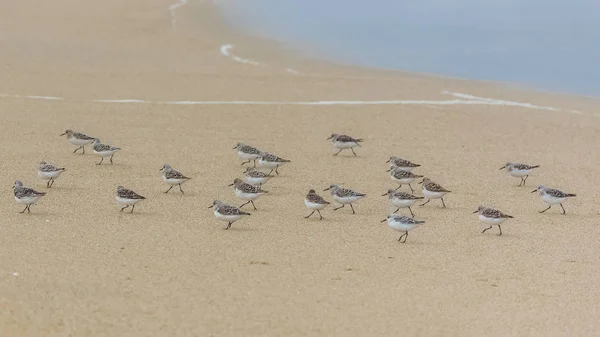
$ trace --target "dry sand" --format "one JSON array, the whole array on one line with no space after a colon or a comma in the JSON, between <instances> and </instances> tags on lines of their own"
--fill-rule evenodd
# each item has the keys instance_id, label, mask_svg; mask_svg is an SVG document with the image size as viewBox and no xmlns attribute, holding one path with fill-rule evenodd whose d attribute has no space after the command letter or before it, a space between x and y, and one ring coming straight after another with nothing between
<instances>
[{"instance_id":1,"label":"dry sand","mask_svg":"<svg viewBox=\"0 0 600 337\"><path fill-rule=\"evenodd\" d=\"M498 85L336 65L302 58L267 41L245 36L226 26L212 4L195 0L177 9L175 30L168 7L174 3L162 0L50 1L0 1L1 84L0 96L3 194L0 212L0 336L374 336L419 335L456 336L587 336L599 333L600 307L598 257L600 234L598 207L600 125L598 100L512 89ZM406 244L397 243L398 234L380 222L392 209L381 194L393 185L384 165L389 155L400 155L423 165L414 173L425 174L452 191L445 199L449 209L441 209L439 200L413 211L428 223L410 233ZM232 147L240 140L292 160L265 188L272 192L255 202L259 209L226 231L207 208L215 198L239 204L228 184L242 172ZM92 102L98 99L134 99L161 101L453 100L443 90L559 108L555 111L496 105L178 105ZM320 191L332 183L342 183L369 196L356 204L356 216L348 209L323 211L326 220L305 219L304 196L311 187ZM37 163L44 158L68 169L30 214L19 214L10 187L16 178L39 190L47 190L36 175ZM112 165L95 166L96 156L71 154L74 148L58 135L69 127L123 148ZM494 206L516 217L504 224L504 236L480 232L484 227L471 212L481 204ZM540 183L579 195L565 204L566 217L556 208L538 215L545 206L530 190ZM357 159L346 154L335 157L326 137L334 131L366 139ZM183 196L174 189L166 196L158 170L165 162L193 177ZM133 214L119 213L113 197L118 184L148 197ZM523 188L515 187L519 180L497 170L507 160L542 165ZM258 66L237 62L220 54L221 45L234 44L233 54L262 63ZM30 99L31 95L64 97L60 100ZM285 72L289 66L303 74Z\"/></svg>"}]
</instances>

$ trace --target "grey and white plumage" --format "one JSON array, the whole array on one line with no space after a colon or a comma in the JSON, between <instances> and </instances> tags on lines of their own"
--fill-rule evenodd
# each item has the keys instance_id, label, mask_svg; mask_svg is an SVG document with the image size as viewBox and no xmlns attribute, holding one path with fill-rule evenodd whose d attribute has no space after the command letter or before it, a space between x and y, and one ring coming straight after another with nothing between
<instances>
[{"instance_id":1,"label":"grey and white plumage","mask_svg":"<svg viewBox=\"0 0 600 337\"><path fill-rule=\"evenodd\" d=\"M82 154L85 154L85 145L87 145L93 142L94 138L78 132L75 132L69 129L68 128L65 132L60 135L61 136L66 135L68 140L71 144L79 146L72 152L75 153L80 149L82 149Z\"/></svg>"},{"instance_id":2,"label":"grey and white plumage","mask_svg":"<svg viewBox=\"0 0 600 337\"><path fill-rule=\"evenodd\" d=\"M213 212L216 218L223 221L227 221L229 223L225 229L229 229L234 222L238 220L245 215L252 215L249 213L245 212L234 206L225 203L219 200L215 200L209 208L213 208Z\"/></svg>"},{"instance_id":3,"label":"grey and white plumage","mask_svg":"<svg viewBox=\"0 0 600 337\"><path fill-rule=\"evenodd\" d=\"M501 223L508 219L513 218L513 216L508 215L498 210L482 206L479 206L477 210L472 213L479 213L479 220L484 223L489 225L489 227L483 230L482 233L490 229L495 225L499 227L499 234L497 235L502 235Z\"/></svg>"},{"instance_id":4,"label":"grey and white plumage","mask_svg":"<svg viewBox=\"0 0 600 337\"><path fill-rule=\"evenodd\" d=\"M16 202L22 204L26 205L25 209L19 213L23 213L27 210L30 214L30 206L37 203L47 193L43 192L39 192L31 188L26 188L21 181L18 180L14 182L13 190L14 188L14 197Z\"/></svg>"},{"instance_id":5,"label":"grey and white plumage","mask_svg":"<svg viewBox=\"0 0 600 337\"><path fill-rule=\"evenodd\" d=\"M545 203L549 204L548 208L538 212L542 213L546 211L551 208L551 206L556 204L560 204L563 212L562 214L567 214L562 204L569 198L576 197L576 194L566 193L557 189L548 188L543 185L539 185L536 189L531 192L532 193L538 192L538 194Z\"/></svg>"},{"instance_id":6,"label":"grey and white plumage","mask_svg":"<svg viewBox=\"0 0 600 337\"><path fill-rule=\"evenodd\" d=\"M423 176L422 175L418 175L411 172L403 169L399 167L394 167L391 172L390 175L391 179L399 184L398 189L404 184L408 184L408 185L411 190L411 192L415 192L411 185L411 182L418 178L422 178Z\"/></svg>"},{"instance_id":7,"label":"grey and white plumage","mask_svg":"<svg viewBox=\"0 0 600 337\"><path fill-rule=\"evenodd\" d=\"M248 201L240 206L240 208L244 206L250 202L256 211L257 209L254 204L253 200L255 200L264 194L269 192L264 190L260 187L249 184L238 178L236 178L233 183L228 186L234 186L234 191L235 195L242 199Z\"/></svg>"},{"instance_id":8,"label":"grey and white plumage","mask_svg":"<svg viewBox=\"0 0 600 337\"><path fill-rule=\"evenodd\" d=\"M41 161L38 168L38 176L42 179L47 181L46 185L48 189L53 186L54 182L66 169L63 167L59 168L54 165L44 162L46 161Z\"/></svg>"},{"instance_id":9,"label":"grey and white plumage","mask_svg":"<svg viewBox=\"0 0 600 337\"><path fill-rule=\"evenodd\" d=\"M265 152L261 152L258 158L257 157L258 163L258 167L264 167L272 170L267 174L271 174L275 169L275 172L278 176L278 167L284 164L291 162L290 160L284 159L275 155L271 153Z\"/></svg>"},{"instance_id":10,"label":"grey and white plumage","mask_svg":"<svg viewBox=\"0 0 600 337\"><path fill-rule=\"evenodd\" d=\"M533 170L540 167L540 165L530 165L518 163L507 162L504 166L499 169L500 170L506 169L511 176L520 178L521 180L518 186L524 186L527 179Z\"/></svg>"},{"instance_id":11,"label":"grey and white plumage","mask_svg":"<svg viewBox=\"0 0 600 337\"><path fill-rule=\"evenodd\" d=\"M178 171L173 169L170 165L164 164L162 168L158 171L162 171L162 178L167 184L171 185L169 189L163 193L168 193L175 185L179 186L180 191L183 195L184 193L181 185L192 179L184 175Z\"/></svg>"},{"instance_id":12,"label":"grey and white plumage","mask_svg":"<svg viewBox=\"0 0 600 337\"><path fill-rule=\"evenodd\" d=\"M387 171L391 171L395 166L402 169L406 171L410 171L415 168L421 166L420 164L416 164L406 159L396 156L391 156L389 160L385 163L390 163L390 169Z\"/></svg>"},{"instance_id":13,"label":"grey and white plumage","mask_svg":"<svg viewBox=\"0 0 600 337\"><path fill-rule=\"evenodd\" d=\"M249 145L240 142L239 141L233 149L237 149L237 153L238 157L244 160L241 165L243 165L250 162L250 161L254 161L254 165L256 168L256 159L260 156L261 152L259 149Z\"/></svg>"},{"instance_id":14,"label":"grey and white plumage","mask_svg":"<svg viewBox=\"0 0 600 337\"><path fill-rule=\"evenodd\" d=\"M136 204L141 201L146 199L146 198L129 189L127 189L122 186L118 186L117 189L116 195L115 197L117 201L121 206L126 205L121 208L120 212L129 207L132 206L131 213L133 213Z\"/></svg>"},{"instance_id":15,"label":"grey and white plumage","mask_svg":"<svg viewBox=\"0 0 600 337\"><path fill-rule=\"evenodd\" d=\"M252 185L256 185L260 186L265 183L269 181L270 179L274 177L273 175L260 171L250 167L248 167L244 172L244 181Z\"/></svg>"},{"instance_id":16,"label":"grey and white plumage","mask_svg":"<svg viewBox=\"0 0 600 337\"><path fill-rule=\"evenodd\" d=\"M425 223L425 221L419 220L402 215L395 214L391 214L386 218L380 222L387 222L388 226L393 229L397 231L404 232L398 239L399 242L405 243L408 236L408 232L412 230L420 225ZM400 240L404 237L404 241Z\"/></svg>"},{"instance_id":17,"label":"grey and white plumage","mask_svg":"<svg viewBox=\"0 0 600 337\"><path fill-rule=\"evenodd\" d=\"M315 211L319 214L321 221L323 218L321 214L320 211L321 210L331 203L326 201L323 197L319 196L314 189L310 189L304 200L306 207L313 211L307 216L304 218L308 218L313 215Z\"/></svg>"},{"instance_id":18,"label":"grey and white plumage","mask_svg":"<svg viewBox=\"0 0 600 337\"><path fill-rule=\"evenodd\" d=\"M358 143L363 142L363 139L355 138L346 135L334 133L326 140L331 140L334 147L340 150L333 155L336 156L343 150L346 149L351 149L352 153L357 156L353 148L362 146Z\"/></svg>"},{"instance_id":19,"label":"grey and white plumage","mask_svg":"<svg viewBox=\"0 0 600 337\"><path fill-rule=\"evenodd\" d=\"M424 177L421 182L422 186L422 190L424 197L429 199L424 203L419 206L423 206L431 201L431 199L441 199L444 209L446 206L443 198L445 194L452 192L446 189L440 185L434 182L430 179L428 177Z\"/></svg>"},{"instance_id":20,"label":"grey and white plumage","mask_svg":"<svg viewBox=\"0 0 600 337\"><path fill-rule=\"evenodd\" d=\"M93 153L101 157L101 161L96 165L98 165L102 164L104 158L106 157L110 157L110 162L112 165L113 161L113 157L116 152L122 149L111 145L105 144L102 143L100 139L96 138L93 142Z\"/></svg>"},{"instance_id":21,"label":"grey and white plumage","mask_svg":"<svg viewBox=\"0 0 600 337\"><path fill-rule=\"evenodd\" d=\"M419 200L424 199L424 197L415 196L415 195L401 191L397 191L393 189L389 189L386 193L381 196L388 196L390 203L398 208L392 213L398 212L400 208L408 208L410 212L412 217L414 218L414 214L411 208L411 206Z\"/></svg>"},{"instance_id":22,"label":"grey and white plumage","mask_svg":"<svg viewBox=\"0 0 600 337\"><path fill-rule=\"evenodd\" d=\"M334 211L343 208L345 204L349 204L352 210L352 214L356 214L352 204L353 203L365 197L367 194L356 192L347 188L343 188L338 185L333 184L324 190L325 191L329 190L333 199L337 202L341 204L342 206L333 209Z\"/></svg>"}]
</instances>

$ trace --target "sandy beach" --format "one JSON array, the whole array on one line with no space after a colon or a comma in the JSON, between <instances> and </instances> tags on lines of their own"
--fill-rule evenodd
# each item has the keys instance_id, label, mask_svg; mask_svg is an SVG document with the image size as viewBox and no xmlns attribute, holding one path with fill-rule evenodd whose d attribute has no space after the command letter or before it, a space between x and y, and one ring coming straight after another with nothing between
<instances>
[{"instance_id":1,"label":"sandy beach","mask_svg":"<svg viewBox=\"0 0 600 337\"><path fill-rule=\"evenodd\" d=\"M598 265L600 174L597 151L600 146L600 99L514 89L503 85L340 65L306 58L269 41L245 35L229 27L210 1L173 2L164 0L20 2L0 0L0 37L3 80L0 85L2 159L2 198L0 236L0 336L15 336L590 336L600 332L600 302ZM400 234L379 222L394 210L381 194L397 185L390 180L385 161L394 154L423 165L412 172L427 176L453 192L445 198L447 209L437 200L412 210L425 224L411 232L405 244L396 242ZM239 140L291 160L264 188L271 192L256 201L257 210L226 231L208 208L216 198L237 205L242 203L228 186L243 170L233 148ZM368 195L350 209L321 211L326 220L302 218L309 214L302 201L311 187L331 202L331 196L322 190L334 182ZM123 149L114 156L114 165L95 165L99 160L87 147L85 156L71 153L75 148L59 135L67 129L80 131ZM559 205L540 215L546 205L532 191L539 183L578 195L564 204L568 215L561 215ZM480 204L497 208L515 217L503 225L504 236L488 231L473 212ZM16 179L48 195L22 215L10 188ZM183 195L175 188L168 194L158 171L165 162L191 177ZM136 213L120 213L113 196L119 184L149 198L136 206ZM345 151L337 157L327 137L335 132L365 139L355 158ZM518 179L498 170L507 160L542 165L520 188ZM36 169L41 159L68 168L50 190L37 176Z\"/></svg>"}]
</instances>

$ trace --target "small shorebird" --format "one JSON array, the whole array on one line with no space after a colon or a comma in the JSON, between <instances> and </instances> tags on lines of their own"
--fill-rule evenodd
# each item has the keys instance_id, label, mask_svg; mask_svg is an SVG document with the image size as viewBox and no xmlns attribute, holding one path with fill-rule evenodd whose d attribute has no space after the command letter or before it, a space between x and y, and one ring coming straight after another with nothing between
<instances>
[{"instance_id":1,"label":"small shorebird","mask_svg":"<svg viewBox=\"0 0 600 337\"><path fill-rule=\"evenodd\" d=\"M34 189L24 187L22 181L15 181L13 186L14 192L15 202L26 205L25 209L19 213L23 213L26 211L30 214L30 206L36 204L42 197L46 195L46 193L42 192L35 191Z\"/></svg>"},{"instance_id":2,"label":"small shorebird","mask_svg":"<svg viewBox=\"0 0 600 337\"><path fill-rule=\"evenodd\" d=\"M83 133L75 132L69 129L68 128L65 132L60 135L61 136L67 135L67 140L72 144L78 146L72 153L76 153L79 149L82 149L82 154L85 154L85 145L91 144L94 140L94 137L91 137L84 134Z\"/></svg>"},{"instance_id":3,"label":"small shorebird","mask_svg":"<svg viewBox=\"0 0 600 337\"><path fill-rule=\"evenodd\" d=\"M396 167L406 171L410 171L416 167L420 167L422 165L413 163L411 161L395 156L391 156L389 160L385 163L390 163L390 168L388 172L392 170Z\"/></svg>"},{"instance_id":4,"label":"small shorebird","mask_svg":"<svg viewBox=\"0 0 600 337\"><path fill-rule=\"evenodd\" d=\"M120 148L111 146L111 145L101 143L100 139L96 138L93 142L93 153L101 157L101 161L96 165L100 165L105 157L110 157L110 163L113 164L113 157L116 152L122 149Z\"/></svg>"},{"instance_id":5,"label":"small shorebird","mask_svg":"<svg viewBox=\"0 0 600 337\"><path fill-rule=\"evenodd\" d=\"M54 182L65 170L65 168L57 168L56 166L49 164L44 161L41 161L38 170L38 176L42 179L47 181L47 188L51 188Z\"/></svg>"},{"instance_id":6,"label":"small shorebird","mask_svg":"<svg viewBox=\"0 0 600 337\"><path fill-rule=\"evenodd\" d=\"M340 150L333 155L336 156L344 149L351 149L352 153L357 156L353 148L362 146L358 143L363 142L363 139L356 139L352 137L346 135L342 135L335 133L326 139L332 141L334 147Z\"/></svg>"},{"instance_id":7,"label":"small shorebird","mask_svg":"<svg viewBox=\"0 0 600 337\"><path fill-rule=\"evenodd\" d=\"M267 174L271 174L275 169L275 172L278 176L278 167L286 163L292 162L289 160L287 160L279 157L270 153L265 152L261 152L261 153L258 158L258 167L263 167L271 169L271 171Z\"/></svg>"},{"instance_id":8,"label":"small shorebird","mask_svg":"<svg viewBox=\"0 0 600 337\"><path fill-rule=\"evenodd\" d=\"M532 193L538 192L539 195L543 201L549 204L548 208L538 212L542 213L550 209L552 205L559 204L563 210L563 214L567 214L562 204L564 202L570 197L574 197L577 195L563 192L559 190L555 189L548 188L540 184L536 189L531 192Z\"/></svg>"},{"instance_id":9,"label":"small shorebird","mask_svg":"<svg viewBox=\"0 0 600 337\"><path fill-rule=\"evenodd\" d=\"M261 152L260 150L254 147L245 144L240 142L239 141L233 149L237 149L237 154L239 158L244 160L241 165L243 165L252 161L254 162L254 167L256 167L256 160L259 156Z\"/></svg>"},{"instance_id":10,"label":"small shorebird","mask_svg":"<svg viewBox=\"0 0 600 337\"><path fill-rule=\"evenodd\" d=\"M127 189L122 186L118 186L115 198L118 204L122 206L125 205L125 206L121 208L120 212L132 205L131 213L133 213L136 204L141 201L147 199L131 190Z\"/></svg>"},{"instance_id":11,"label":"small shorebird","mask_svg":"<svg viewBox=\"0 0 600 337\"><path fill-rule=\"evenodd\" d=\"M431 199L441 199L444 208L447 208L443 199L443 196L451 191L444 188L440 185L432 181L428 177L424 177L420 183L422 184L422 190L424 197L429 199L424 203L419 206L423 206L428 203L429 203Z\"/></svg>"},{"instance_id":12,"label":"small shorebird","mask_svg":"<svg viewBox=\"0 0 600 337\"><path fill-rule=\"evenodd\" d=\"M264 194L269 192L264 190L259 187L246 183L240 179L236 178L233 183L228 186L234 186L234 192L236 196L243 200L246 200L247 202L238 207L241 208L250 202L256 211L257 209L254 204L253 200L255 200Z\"/></svg>"},{"instance_id":13,"label":"small shorebird","mask_svg":"<svg viewBox=\"0 0 600 337\"><path fill-rule=\"evenodd\" d=\"M400 189L403 184L408 184L409 188L410 188L411 192L415 192L411 185L411 182L418 178L422 178L424 176L420 175L417 175L405 170L398 167L395 167L391 172L390 176L392 180L398 183L399 185L396 189L396 190Z\"/></svg>"},{"instance_id":14,"label":"small shorebird","mask_svg":"<svg viewBox=\"0 0 600 337\"><path fill-rule=\"evenodd\" d=\"M219 200L215 200L212 205L207 208L213 208L213 211L216 218L223 221L227 221L229 223L225 229L227 230L231 227L234 222L240 219L244 215L250 215L250 213L245 212L234 206L226 204Z\"/></svg>"},{"instance_id":15,"label":"small shorebird","mask_svg":"<svg viewBox=\"0 0 600 337\"><path fill-rule=\"evenodd\" d=\"M191 179L191 178L185 176L179 172L174 170L170 165L166 164L158 171L163 171L162 178L167 184L171 185L169 189L163 193L168 193L175 185L179 186L180 192L184 195L181 185Z\"/></svg>"},{"instance_id":16,"label":"small shorebird","mask_svg":"<svg viewBox=\"0 0 600 337\"><path fill-rule=\"evenodd\" d=\"M352 204L366 196L366 194L356 192L349 189L343 188L337 185L333 184L331 186L323 190L325 191L329 190L333 199L338 203L342 205L342 206L333 209L334 211L343 208L345 204L349 204L352 210L352 214L356 214Z\"/></svg>"},{"instance_id":17,"label":"small shorebird","mask_svg":"<svg viewBox=\"0 0 600 337\"><path fill-rule=\"evenodd\" d=\"M245 171L244 172L244 181L249 184L256 186L261 186L274 176L255 169L253 168L247 167Z\"/></svg>"},{"instance_id":18,"label":"small shorebird","mask_svg":"<svg viewBox=\"0 0 600 337\"><path fill-rule=\"evenodd\" d=\"M322 210L331 203L327 201L322 197L317 194L314 189L310 189L308 193L305 198L304 202L307 208L311 209L313 211L307 216L304 218L309 218L316 211L319 215L321 221L323 218L319 210Z\"/></svg>"},{"instance_id":19,"label":"small shorebird","mask_svg":"<svg viewBox=\"0 0 600 337\"><path fill-rule=\"evenodd\" d=\"M486 224L490 226L482 231L483 234L494 226L492 225L497 225L499 229L499 233L498 236L502 235L501 223L510 218L514 217L506 214L505 214L498 210L489 208L483 206L479 206L479 208L472 214L479 213L479 220Z\"/></svg>"},{"instance_id":20,"label":"small shorebird","mask_svg":"<svg viewBox=\"0 0 600 337\"><path fill-rule=\"evenodd\" d=\"M516 163L507 162L504 166L499 169L500 170L506 169L509 174L514 177L519 177L521 180L518 186L525 186L525 183L528 177L535 168L539 168L541 165L531 165Z\"/></svg>"},{"instance_id":21,"label":"small shorebird","mask_svg":"<svg viewBox=\"0 0 600 337\"><path fill-rule=\"evenodd\" d=\"M420 225L426 222L421 220L416 220L412 218L406 216L394 214L390 214L387 218L381 221L382 223L387 221L388 226L393 229L400 232L404 232L398 240L398 242L405 243L408 236L408 232L414 229ZM404 237L404 241L400 240Z\"/></svg>"},{"instance_id":22,"label":"small shorebird","mask_svg":"<svg viewBox=\"0 0 600 337\"><path fill-rule=\"evenodd\" d=\"M408 208L410 212L412 217L414 218L414 214L412 211L411 206L419 200L424 199L424 197L420 197L404 192L400 191L396 191L390 188L387 193L386 193L381 196L388 196L390 203L397 208L393 213L397 212L402 208Z\"/></svg>"}]
</instances>

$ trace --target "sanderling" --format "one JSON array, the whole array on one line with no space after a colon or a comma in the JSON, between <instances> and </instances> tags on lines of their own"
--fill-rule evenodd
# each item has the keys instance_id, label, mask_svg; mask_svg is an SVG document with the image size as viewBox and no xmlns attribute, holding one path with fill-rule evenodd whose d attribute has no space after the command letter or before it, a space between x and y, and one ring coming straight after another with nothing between
<instances>
[{"instance_id":1,"label":"sanderling","mask_svg":"<svg viewBox=\"0 0 600 337\"><path fill-rule=\"evenodd\" d=\"M122 149L120 148L114 147L110 145L104 144L101 143L100 139L95 138L93 142L93 150L94 154L101 156L101 161L96 165L100 165L103 161L104 157L109 157L110 155L110 162L112 165L113 161L113 157L116 152Z\"/></svg>"},{"instance_id":2,"label":"sanderling","mask_svg":"<svg viewBox=\"0 0 600 337\"><path fill-rule=\"evenodd\" d=\"M41 161L38 170L38 176L42 179L47 181L47 189L53 186L54 180L58 178L65 170L65 168L59 168L53 165L49 164L44 161Z\"/></svg>"},{"instance_id":3,"label":"sanderling","mask_svg":"<svg viewBox=\"0 0 600 337\"><path fill-rule=\"evenodd\" d=\"M418 220L403 215L391 214L386 218L380 222L382 223L387 221L388 226L393 229L400 232L404 232L397 241L405 243L408 236L408 232L412 230L425 222L426 221ZM400 240L404 237L404 241Z\"/></svg>"},{"instance_id":4,"label":"sanderling","mask_svg":"<svg viewBox=\"0 0 600 337\"><path fill-rule=\"evenodd\" d=\"M68 129L63 133L60 136L66 135L68 140L71 144L79 146L72 152L75 153L80 149L82 149L82 154L85 154L85 145L91 144L94 140L94 137L91 137L86 135L82 133L72 131L72 130Z\"/></svg>"},{"instance_id":5,"label":"sanderling","mask_svg":"<svg viewBox=\"0 0 600 337\"><path fill-rule=\"evenodd\" d=\"M241 205L240 208L244 206L250 202L256 211L257 209L254 204L253 200L257 199L262 195L269 192L261 189L260 187L249 184L238 178L236 178L233 183L228 186L234 186L234 192L236 196L243 200L247 200L247 202Z\"/></svg>"},{"instance_id":6,"label":"sanderling","mask_svg":"<svg viewBox=\"0 0 600 337\"><path fill-rule=\"evenodd\" d=\"M387 193L381 196L388 196L391 204L397 208L393 213L398 212L400 208L408 208L410 212L412 217L414 218L414 214L412 211L411 206L419 200L424 199L424 197L420 197L404 192L400 191L396 191L390 188Z\"/></svg>"},{"instance_id":7,"label":"sanderling","mask_svg":"<svg viewBox=\"0 0 600 337\"><path fill-rule=\"evenodd\" d=\"M131 190L126 189L122 186L118 186L115 198L120 206L125 205L125 206L121 208L120 212L132 205L131 213L133 213L136 204L141 201L147 199Z\"/></svg>"},{"instance_id":8,"label":"sanderling","mask_svg":"<svg viewBox=\"0 0 600 337\"><path fill-rule=\"evenodd\" d=\"M419 206L423 206L428 203L429 203L431 199L441 199L443 204L443 208L446 208L445 201L444 203L443 197L446 193L452 192L447 190L440 185L432 181L428 177L424 177L420 183L422 184L422 190L424 197L429 199L424 203Z\"/></svg>"},{"instance_id":9,"label":"sanderling","mask_svg":"<svg viewBox=\"0 0 600 337\"><path fill-rule=\"evenodd\" d=\"M232 149L237 149L237 153L238 157L244 160L241 165L243 165L252 161L254 162L254 167L256 167L256 160L260 155L261 151L258 149L240 142L238 142L236 146Z\"/></svg>"},{"instance_id":10,"label":"sanderling","mask_svg":"<svg viewBox=\"0 0 600 337\"><path fill-rule=\"evenodd\" d=\"M528 177L534 169L540 167L539 165L533 165L533 166L525 164L507 162L504 166L498 170L502 170L506 168L509 174L514 177L519 177L521 180L518 186L525 186L525 183Z\"/></svg>"},{"instance_id":11,"label":"sanderling","mask_svg":"<svg viewBox=\"0 0 600 337\"><path fill-rule=\"evenodd\" d=\"M256 186L261 186L274 176L255 169L253 168L248 167L244 172L244 181L249 184Z\"/></svg>"},{"instance_id":12,"label":"sanderling","mask_svg":"<svg viewBox=\"0 0 600 337\"><path fill-rule=\"evenodd\" d=\"M245 212L234 206L226 204L219 200L215 200L212 205L207 208L213 208L213 211L216 218L223 221L227 221L228 223L226 230L230 228L234 222L240 219L244 215L250 215L250 213Z\"/></svg>"},{"instance_id":13,"label":"sanderling","mask_svg":"<svg viewBox=\"0 0 600 337\"><path fill-rule=\"evenodd\" d=\"M310 189L308 193L305 198L304 202L307 208L311 209L313 211L307 216L304 218L308 218L313 215L314 212L317 211L320 217L320 220L324 219L319 211L323 209L331 203L327 201L316 193L314 189Z\"/></svg>"},{"instance_id":14,"label":"sanderling","mask_svg":"<svg viewBox=\"0 0 600 337\"><path fill-rule=\"evenodd\" d=\"M176 185L178 185L181 193L184 194L181 185L191 179L191 178L185 176L179 172L173 169L167 163L158 171L163 171L162 178L167 184L171 185L169 189L163 193L167 193Z\"/></svg>"},{"instance_id":15,"label":"sanderling","mask_svg":"<svg viewBox=\"0 0 600 337\"><path fill-rule=\"evenodd\" d=\"M501 211L489 208L483 206L479 206L479 208L472 214L479 213L479 220L484 223L489 225L489 227L483 230L482 233L490 229L495 225L497 225L499 229L499 236L502 235L501 223L510 218L513 218L513 216L508 215L501 212Z\"/></svg>"},{"instance_id":16,"label":"sanderling","mask_svg":"<svg viewBox=\"0 0 600 337\"><path fill-rule=\"evenodd\" d=\"M334 133L326 139L332 141L334 147L340 150L333 155L336 156L344 149L351 149L352 153L357 156L353 148L362 146L358 143L363 142L363 139L356 139L346 135L342 135Z\"/></svg>"},{"instance_id":17,"label":"sanderling","mask_svg":"<svg viewBox=\"0 0 600 337\"><path fill-rule=\"evenodd\" d=\"M539 192L539 195L543 201L549 204L548 208L538 212L542 213L550 209L552 205L559 204L563 210L563 214L567 214L562 204L564 202L570 197L574 197L577 195L563 192L559 190L555 189L548 188L540 184L535 191L534 189L531 193Z\"/></svg>"},{"instance_id":18,"label":"sanderling","mask_svg":"<svg viewBox=\"0 0 600 337\"><path fill-rule=\"evenodd\" d=\"M385 163L390 163L390 169L386 172L388 172L395 168L399 168L406 171L410 171L416 167L420 167L422 165L413 163L411 161L395 156L391 156L389 160Z\"/></svg>"},{"instance_id":19,"label":"sanderling","mask_svg":"<svg viewBox=\"0 0 600 337\"><path fill-rule=\"evenodd\" d=\"M323 191L330 190L331 195L334 200L342 205L342 206L333 209L334 211L343 208L345 204L349 204L352 210L352 214L355 214L352 204L353 203L366 196L366 194L356 192L349 189L343 188L336 185L332 185Z\"/></svg>"},{"instance_id":20,"label":"sanderling","mask_svg":"<svg viewBox=\"0 0 600 337\"><path fill-rule=\"evenodd\" d=\"M411 185L411 182L418 178L422 178L424 176L414 174L409 171L407 171L397 167L391 171L391 176L390 174L391 180L392 180L398 183L400 185L395 189L398 190L404 184L408 184L409 188L410 188L411 192L415 192Z\"/></svg>"},{"instance_id":21,"label":"sanderling","mask_svg":"<svg viewBox=\"0 0 600 337\"><path fill-rule=\"evenodd\" d=\"M278 176L278 167L286 163L292 162L289 160L287 160L279 157L270 153L265 152L261 152L260 156L258 158L258 165L259 167L263 167L271 169L271 171L267 174L271 174L275 169L275 172Z\"/></svg>"},{"instance_id":22,"label":"sanderling","mask_svg":"<svg viewBox=\"0 0 600 337\"><path fill-rule=\"evenodd\" d=\"M30 206L37 203L42 197L46 195L46 193L42 192L35 191L34 189L24 187L22 182L18 180L14 182L13 190L14 188L14 196L17 203L24 204L26 205L25 209L19 213L23 213L26 211L30 214Z\"/></svg>"}]
</instances>

